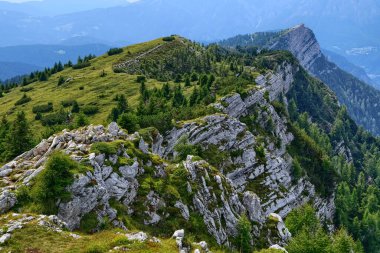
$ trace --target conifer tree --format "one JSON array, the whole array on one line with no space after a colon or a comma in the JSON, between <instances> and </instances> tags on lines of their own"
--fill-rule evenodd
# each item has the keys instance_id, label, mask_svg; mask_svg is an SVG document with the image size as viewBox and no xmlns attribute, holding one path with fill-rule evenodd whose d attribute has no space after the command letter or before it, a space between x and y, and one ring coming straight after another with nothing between
<instances>
[{"instance_id":1,"label":"conifer tree","mask_svg":"<svg viewBox=\"0 0 380 253\"><path fill-rule=\"evenodd\" d=\"M9 159L13 158L21 154L27 150L32 147L33 142L32 141L32 137L29 124L23 111L18 113L16 119L11 125L9 132L6 137L6 154L7 152L6 158Z\"/></svg>"}]
</instances>

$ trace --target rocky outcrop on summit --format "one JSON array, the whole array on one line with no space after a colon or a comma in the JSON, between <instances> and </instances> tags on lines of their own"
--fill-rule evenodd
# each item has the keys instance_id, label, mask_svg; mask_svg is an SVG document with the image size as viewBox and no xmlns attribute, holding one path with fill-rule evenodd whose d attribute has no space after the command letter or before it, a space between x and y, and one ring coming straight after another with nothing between
<instances>
[{"instance_id":1,"label":"rocky outcrop on summit","mask_svg":"<svg viewBox=\"0 0 380 253\"><path fill-rule=\"evenodd\" d=\"M269 49L276 50L286 50L291 52L299 61L302 66L306 69L310 69L319 58L323 57L320 47L313 32L302 24L290 29L285 32L276 40L273 43L268 45Z\"/></svg>"}]
</instances>

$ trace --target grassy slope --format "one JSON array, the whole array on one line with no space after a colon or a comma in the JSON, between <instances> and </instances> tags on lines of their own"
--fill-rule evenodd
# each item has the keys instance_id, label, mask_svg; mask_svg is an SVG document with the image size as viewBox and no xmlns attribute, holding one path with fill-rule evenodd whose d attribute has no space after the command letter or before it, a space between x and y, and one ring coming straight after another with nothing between
<instances>
[{"instance_id":1,"label":"grassy slope","mask_svg":"<svg viewBox=\"0 0 380 253\"><path fill-rule=\"evenodd\" d=\"M115 230L108 230L97 233L91 235L81 234L79 239L75 239L69 235L69 232L57 233L36 225L28 225L24 228L17 231L12 235L12 239L3 248L4 252L39 252L48 253L68 252L72 253L91 252L105 252L117 246L127 248L131 251L136 253L151 252L163 253L166 252L177 252L178 250L174 239L162 239L160 243L146 242L142 243L129 241L125 240L125 236L117 233L124 233L126 232ZM123 252L116 250L112 252Z\"/></svg>"},{"instance_id":2,"label":"grassy slope","mask_svg":"<svg viewBox=\"0 0 380 253\"><path fill-rule=\"evenodd\" d=\"M124 48L124 52L118 55L108 56L107 54L91 60L91 66L83 69L76 70L69 68L50 77L48 81L31 83L28 87L32 87L34 89L25 93L33 99L29 103L15 107L15 102L21 98L24 93L21 91L21 87L14 89L2 98L0 98L0 118L4 115L8 114L10 119L13 119L17 111L25 110L28 120L32 121L33 126L37 127L41 126L40 122L34 120L34 115L31 109L37 105L47 104L48 102L52 102L54 106L54 110L58 111L61 106L61 102L67 100L77 100L80 105L94 104L99 106L100 112L90 118L90 122L94 124L103 124L115 104L113 100L116 94L125 94L129 101L130 105L137 105L139 96L139 85L136 81L136 76L123 73L114 73L112 69L113 64L117 63L123 60L132 58L160 44L167 43L161 39L157 39L152 41L131 46ZM163 83L153 79L149 79L146 84L148 88L161 87ZM57 86L58 80L60 76L67 78L73 78L73 80L61 86ZM191 93L192 88L188 88L183 91L187 95ZM99 77L103 70L108 74L104 77ZM83 90L79 89L83 86Z\"/></svg>"}]
</instances>

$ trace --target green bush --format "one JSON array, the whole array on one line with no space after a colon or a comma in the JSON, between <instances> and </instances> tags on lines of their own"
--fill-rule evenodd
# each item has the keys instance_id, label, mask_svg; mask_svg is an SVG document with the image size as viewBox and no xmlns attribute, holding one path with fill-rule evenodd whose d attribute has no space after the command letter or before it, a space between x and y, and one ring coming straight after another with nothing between
<instances>
[{"instance_id":1,"label":"green bush","mask_svg":"<svg viewBox=\"0 0 380 253\"><path fill-rule=\"evenodd\" d=\"M117 122L122 128L127 130L132 133L138 130L139 127L138 124L139 119L138 118L135 114L131 113L123 113L119 118Z\"/></svg>"},{"instance_id":2,"label":"green bush","mask_svg":"<svg viewBox=\"0 0 380 253\"><path fill-rule=\"evenodd\" d=\"M196 156L200 153L198 148L190 143L187 136L182 136L178 141L174 148L174 149L177 153L177 160L180 161L186 160L186 159L188 155L192 155Z\"/></svg>"},{"instance_id":3,"label":"green bush","mask_svg":"<svg viewBox=\"0 0 380 253\"><path fill-rule=\"evenodd\" d=\"M72 104L72 107L71 112L74 113L78 113L80 111L80 107L77 101L74 100Z\"/></svg>"},{"instance_id":4,"label":"green bush","mask_svg":"<svg viewBox=\"0 0 380 253\"><path fill-rule=\"evenodd\" d=\"M32 88L34 87L24 87L19 90L22 92L28 92L34 89Z\"/></svg>"},{"instance_id":5,"label":"green bush","mask_svg":"<svg viewBox=\"0 0 380 253\"><path fill-rule=\"evenodd\" d=\"M252 226L249 220L246 215L242 215L239 220L238 223L238 234L236 240L236 244L239 250L239 252L244 253L251 253L252 251L251 241L252 239L251 234Z\"/></svg>"},{"instance_id":6,"label":"green bush","mask_svg":"<svg viewBox=\"0 0 380 253\"><path fill-rule=\"evenodd\" d=\"M75 119L75 125L78 127L82 127L88 125L89 122L87 117L82 113L80 113Z\"/></svg>"},{"instance_id":7,"label":"green bush","mask_svg":"<svg viewBox=\"0 0 380 253\"><path fill-rule=\"evenodd\" d=\"M119 146L118 143L114 143L98 142L99 143L94 143L91 147L91 152L98 154L104 154L108 155L117 154Z\"/></svg>"},{"instance_id":8,"label":"green bush","mask_svg":"<svg viewBox=\"0 0 380 253\"><path fill-rule=\"evenodd\" d=\"M71 67L76 70L85 68L91 66L91 63L89 62L83 62L76 64Z\"/></svg>"},{"instance_id":9,"label":"green bush","mask_svg":"<svg viewBox=\"0 0 380 253\"><path fill-rule=\"evenodd\" d=\"M123 51L123 49L121 48L113 48L109 49L107 53L108 53L109 57L110 56L122 53Z\"/></svg>"},{"instance_id":10,"label":"green bush","mask_svg":"<svg viewBox=\"0 0 380 253\"><path fill-rule=\"evenodd\" d=\"M61 105L66 108L67 107L73 106L73 104L77 101L73 100L65 100L61 102Z\"/></svg>"},{"instance_id":11,"label":"green bush","mask_svg":"<svg viewBox=\"0 0 380 253\"><path fill-rule=\"evenodd\" d=\"M303 175L304 173L302 167L297 158L295 158L293 159L292 174L293 178L296 180L300 179Z\"/></svg>"},{"instance_id":12,"label":"green bush","mask_svg":"<svg viewBox=\"0 0 380 253\"><path fill-rule=\"evenodd\" d=\"M70 199L71 195L66 188L73 183L74 179L74 175L72 171L78 170L79 166L76 162L66 155L60 152L57 152L52 154L46 164L45 168L36 178L35 184L33 186L30 193L31 198L38 207L39 211L46 214L56 214L57 210L56 204L58 200L65 201Z\"/></svg>"},{"instance_id":13,"label":"green bush","mask_svg":"<svg viewBox=\"0 0 380 253\"><path fill-rule=\"evenodd\" d=\"M59 86L65 83L66 81L66 79L64 77L60 76L58 80L57 86L58 85Z\"/></svg>"},{"instance_id":14,"label":"green bush","mask_svg":"<svg viewBox=\"0 0 380 253\"><path fill-rule=\"evenodd\" d=\"M99 111L99 107L94 105L86 105L84 106L83 106L81 110L82 110L82 112L86 115L93 115L98 113Z\"/></svg>"},{"instance_id":15,"label":"green bush","mask_svg":"<svg viewBox=\"0 0 380 253\"><path fill-rule=\"evenodd\" d=\"M85 253L103 253L108 251L107 247L105 245L95 244L93 245L91 245L86 248Z\"/></svg>"},{"instance_id":16,"label":"green bush","mask_svg":"<svg viewBox=\"0 0 380 253\"><path fill-rule=\"evenodd\" d=\"M95 232L98 227L99 223L97 215L95 212L92 212L85 214L82 218L80 222L80 230L86 233L91 233Z\"/></svg>"},{"instance_id":17,"label":"green bush","mask_svg":"<svg viewBox=\"0 0 380 253\"><path fill-rule=\"evenodd\" d=\"M265 150L264 146L260 145L261 146L257 146L255 147L256 157L257 159L259 164L264 165L265 165L267 161L266 162L266 157Z\"/></svg>"},{"instance_id":18,"label":"green bush","mask_svg":"<svg viewBox=\"0 0 380 253\"><path fill-rule=\"evenodd\" d=\"M45 105L40 105L34 106L32 110L34 114L39 113L44 113L53 111L53 104L51 103L49 103Z\"/></svg>"},{"instance_id":19,"label":"green bush","mask_svg":"<svg viewBox=\"0 0 380 253\"><path fill-rule=\"evenodd\" d=\"M142 83L146 82L146 77L144 76L137 76L136 81L138 83Z\"/></svg>"},{"instance_id":20,"label":"green bush","mask_svg":"<svg viewBox=\"0 0 380 253\"><path fill-rule=\"evenodd\" d=\"M31 101L32 99L25 94L24 94L22 98L17 101L16 100L15 106L16 106L20 105L25 104Z\"/></svg>"},{"instance_id":21,"label":"green bush","mask_svg":"<svg viewBox=\"0 0 380 253\"><path fill-rule=\"evenodd\" d=\"M49 126L60 125L65 123L67 119L67 113L63 111L59 111L61 112L53 113L49 114L44 116L41 120L43 126Z\"/></svg>"},{"instance_id":22,"label":"green bush","mask_svg":"<svg viewBox=\"0 0 380 253\"><path fill-rule=\"evenodd\" d=\"M175 37L173 36L167 36L169 37L164 37L162 40L166 42L170 42L175 40Z\"/></svg>"}]
</instances>

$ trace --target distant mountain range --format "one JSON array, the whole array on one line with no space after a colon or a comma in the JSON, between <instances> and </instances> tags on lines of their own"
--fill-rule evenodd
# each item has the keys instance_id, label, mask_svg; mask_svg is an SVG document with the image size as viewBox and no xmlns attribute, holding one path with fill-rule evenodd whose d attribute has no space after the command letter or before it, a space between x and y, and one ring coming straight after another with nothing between
<instances>
[{"instance_id":1,"label":"distant mountain range","mask_svg":"<svg viewBox=\"0 0 380 253\"><path fill-rule=\"evenodd\" d=\"M30 2L19 4L0 2L0 28L1 33L0 46L5 46L25 44L59 44L66 41L74 41L74 44L84 44L80 41L86 42L124 45L143 41L170 34L179 34L194 40L206 42L214 41L240 34L290 27L303 22L314 31L322 47L344 56L356 65L363 67L372 78L380 75L380 68L378 63L380 58L380 33L378 24L380 23L380 2L375 0L348 1L338 0L286 0L282 1L270 0L266 1L252 0L191 0L141 0L132 4L127 1L121 0L102 1L96 0L89 3L85 1L72 1L47 0L40 2Z\"/></svg>"},{"instance_id":2,"label":"distant mountain range","mask_svg":"<svg viewBox=\"0 0 380 253\"><path fill-rule=\"evenodd\" d=\"M323 49L322 51L329 61L334 63L338 66L343 70L351 74L359 79L364 82L371 85L380 90L380 82L377 82L377 80L374 80L369 77L365 69L356 65L352 63L346 58L343 56L332 51Z\"/></svg>"},{"instance_id":3,"label":"distant mountain range","mask_svg":"<svg viewBox=\"0 0 380 253\"><path fill-rule=\"evenodd\" d=\"M87 44L83 45L72 46L68 45L36 45L14 46L0 48L0 80L4 80L19 75L27 74L33 71L43 69L50 66L59 61L66 64L69 60L76 61L79 56L84 56L89 54L100 55L104 53L111 47L103 44Z\"/></svg>"},{"instance_id":4,"label":"distant mountain range","mask_svg":"<svg viewBox=\"0 0 380 253\"><path fill-rule=\"evenodd\" d=\"M0 64L0 80L6 80L16 76L25 74L36 70L40 70L42 68L39 66L33 65L20 62L5 62L1 61Z\"/></svg>"}]
</instances>

